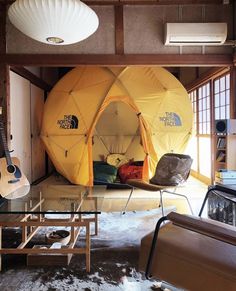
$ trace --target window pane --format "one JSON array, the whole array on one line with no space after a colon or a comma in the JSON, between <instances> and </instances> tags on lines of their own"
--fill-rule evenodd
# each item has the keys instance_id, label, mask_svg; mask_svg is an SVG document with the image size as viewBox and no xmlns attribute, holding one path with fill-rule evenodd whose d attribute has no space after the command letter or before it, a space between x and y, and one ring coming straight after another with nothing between
<instances>
[{"instance_id":1,"label":"window pane","mask_svg":"<svg viewBox=\"0 0 236 291\"><path fill-rule=\"evenodd\" d=\"M202 111L199 111L199 122L202 122Z\"/></svg>"},{"instance_id":2,"label":"window pane","mask_svg":"<svg viewBox=\"0 0 236 291\"><path fill-rule=\"evenodd\" d=\"M206 111L203 111L202 116L203 114L203 122L206 122Z\"/></svg>"},{"instance_id":3,"label":"window pane","mask_svg":"<svg viewBox=\"0 0 236 291\"><path fill-rule=\"evenodd\" d=\"M226 77L226 89L229 89L230 87L230 74L227 74Z\"/></svg>"},{"instance_id":4,"label":"window pane","mask_svg":"<svg viewBox=\"0 0 236 291\"><path fill-rule=\"evenodd\" d=\"M215 97L215 107L219 107L219 94L216 94Z\"/></svg>"},{"instance_id":5,"label":"window pane","mask_svg":"<svg viewBox=\"0 0 236 291\"><path fill-rule=\"evenodd\" d=\"M216 80L214 83L214 92L217 93L219 92L219 80Z\"/></svg>"},{"instance_id":6,"label":"window pane","mask_svg":"<svg viewBox=\"0 0 236 291\"><path fill-rule=\"evenodd\" d=\"M202 88L201 86L198 90L198 94L199 98L202 98Z\"/></svg>"},{"instance_id":7,"label":"window pane","mask_svg":"<svg viewBox=\"0 0 236 291\"><path fill-rule=\"evenodd\" d=\"M210 94L210 84L208 82L207 87L207 92L206 93L208 97Z\"/></svg>"},{"instance_id":8,"label":"window pane","mask_svg":"<svg viewBox=\"0 0 236 291\"><path fill-rule=\"evenodd\" d=\"M225 118L228 119L230 118L230 107L228 104L226 107L226 114Z\"/></svg>"},{"instance_id":9,"label":"window pane","mask_svg":"<svg viewBox=\"0 0 236 291\"><path fill-rule=\"evenodd\" d=\"M225 107L220 107L220 119L225 119L226 118L225 113Z\"/></svg>"},{"instance_id":10,"label":"window pane","mask_svg":"<svg viewBox=\"0 0 236 291\"><path fill-rule=\"evenodd\" d=\"M206 85L204 85L203 88L203 96L206 96Z\"/></svg>"},{"instance_id":11,"label":"window pane","mask_svg":"<svg viewBox=\"0 0 236 291\"><path fill-rule=\"evenodd\" d=\"M228 90L226 90L226 104L230 104L230 91Z\"/></svg>"},{"instance_id":12,"label":"window pane","mask_svg":"<svg viewBox=\"0 0 236 291\"><path fill-rule=\"evenodd\" d=\"M207 104L206 106L207 102L206 98L205 97L203 100L203 110L207 110L206 109Z\"/></svg>"},{"instance_id":13,"label":"window pane","mask_svg":"<svg viewBox=\"0 0 236 291\"><path fill-rule=\"evenodd\" d=\"M216 120L220 119L219 110L219 108L215 108L215 118Z\"/></svg>"},{"instance_id":14,"label":"window pane","mask_svg":"<svg viewBox=\"0 0 236 291\"><path fill-rule=\"evenodd\" d=\"M220 105L222 106L226 104L225 99L225 92L226 91L220 93Z\"/></svg>"},{"instance_id":15,"label":"window pane","mask_svg":"<svg viewBox=\"0 0 236 291\"><path fill-rule=\"evenodd\" d=\"M209 109L210 107L210 97L208 95L207 99L207 103L206 108Z\"/></svg>"},{"instance_id":16,"label":"window pane","mask_svg":"<svg viewBox=\"0 0 236 291\"><path fill-rule=\"evenodd\" d=\"M210 121L210 109L209 109L206 111L207 115L207 121L211 122Z\"/></svg>"},{"instance_id":17,"label":"window pane","mask_svg":"<svg viewBox=\"0 0 236 291\"><path fill-rule=\"evenodd\" d=\"M221 77L220 80L220 91L224 91L225 89L225 77Z\"/></svg>"},{"instance_id":18,"label":"window pane","mask_svg":"<svg viewBox=\"0 0 236 291\"><path fill-rule=\"evenodd\" d=\"M202 109L202 99L199 99L199 111L203 110Z\"/></svg>"}]
</instances>

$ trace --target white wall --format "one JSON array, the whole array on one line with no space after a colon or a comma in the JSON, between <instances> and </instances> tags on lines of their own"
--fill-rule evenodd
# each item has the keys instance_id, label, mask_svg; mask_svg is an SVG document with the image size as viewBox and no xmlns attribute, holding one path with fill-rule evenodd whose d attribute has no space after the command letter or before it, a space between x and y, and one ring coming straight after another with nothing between
<instances>
[{"instance_id":1,"label":"white wall","mask_svg":"<svg viewBox=\"0 0 236 291\"><path fill-rule=\"evenodd\" d=\"M45 175L45 152L42 146L41 141L39 136L41 124L44 101L44 91L33 85L27 80L11 71L10 72L10 122L11 126L10 130L12 137L10 144L10 150L14 150L12 156L15 156L19 158L21 165L20 167L22 172L26 175L30 183L40 178Z\"/></svg>"},{"instance_id":2,"label":"white wall","mask_svg":"<svg viewBox=\"0 0 236 291\"><path fill-rule=\"evenodd\" d=\"M31 136L30 121L30 82L13 72L10 72L10 122L11 126L10 130L12 138L10 142L10 150L14 151L12 155L18 157L20 161L21 166L20 167L21 170L26 176L30 182L32 181L31 170L31 141L30 134Z\"/></svg>"}]
</instances>

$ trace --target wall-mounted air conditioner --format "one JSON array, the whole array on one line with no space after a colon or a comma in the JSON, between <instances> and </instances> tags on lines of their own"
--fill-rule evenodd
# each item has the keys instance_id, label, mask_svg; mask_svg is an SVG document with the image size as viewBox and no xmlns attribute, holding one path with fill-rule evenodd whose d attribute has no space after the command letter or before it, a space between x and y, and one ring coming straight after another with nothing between
<instances>
[{"instance_id":1,"label":"wall-mounted air conditioner","mask_svg":"<svg viewBox=\"0 0 236 291\"><path fill-rule=\"evenodd\" d=\"M179 46L186 45L221 45L225 42L227 35L227 23L165 23L165 39L164 41L165 45L175 45Z\"/></svg>"}]
</instances>

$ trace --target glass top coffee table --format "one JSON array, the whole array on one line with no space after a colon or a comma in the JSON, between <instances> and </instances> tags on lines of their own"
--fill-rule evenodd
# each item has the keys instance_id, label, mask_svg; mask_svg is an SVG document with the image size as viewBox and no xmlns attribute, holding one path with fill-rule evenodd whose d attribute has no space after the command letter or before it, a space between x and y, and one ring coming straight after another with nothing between
<instances>
[{"instance_id":1,"label":"glass top coffee table","mask_svg":"<svg viewBox=\"0 0 236 291\"><path fill-rule=\"evenodd\" d=\"M21 190L28 194L22 196L17 193L13 193L9 197L14 199L1 198L0 203L0 258L2 254L26 254L30 259L34 258L36 263L40 261L40 257L48 255L47 262L53 256L59 255L63 256L72 256L72 254L85 254L86 258L86 271L90 272L90 224L94 223L95 236L98 232L98 215L100 213L103 198L92 197L92 188L75 185L47 185L43 186L33 186ZM25 247L28 243L39 230L40 228L49 226L60 227L70 227L70 239L68 245L63 245L59 243L43 246L35 246L32 248ZM22 241L16 248L2 248L2 227L20 227L22 230ZM78 247L74 248L76 242L81 233L81 228L85 228L85 247ZM0 260L0 269L1 267L1 258Z\"/></svg>"}]
</instances>

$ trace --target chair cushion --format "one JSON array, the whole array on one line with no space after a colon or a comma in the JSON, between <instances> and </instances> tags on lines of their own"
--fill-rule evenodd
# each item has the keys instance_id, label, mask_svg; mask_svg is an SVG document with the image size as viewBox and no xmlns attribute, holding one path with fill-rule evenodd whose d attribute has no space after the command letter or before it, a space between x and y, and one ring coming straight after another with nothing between
<instances>
[{"instance_id":1,"label":"chair cushion","mask_svg":"<svg viewBox=\"0 0 236 291\"><path fill-rule=\"evenodd\" d=\"M156 169L155 174L152 179L151 177L150 183L154 184L161 185L175 186L185 182L188 177L191 168L192 160L190 156L186 155L177 154L173 154L169 153L171 154L166 154L162 156L158 163Z\"/></svg>"}]
</instances>

